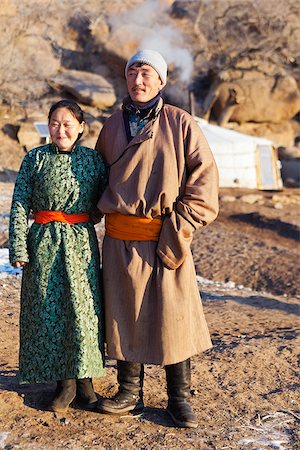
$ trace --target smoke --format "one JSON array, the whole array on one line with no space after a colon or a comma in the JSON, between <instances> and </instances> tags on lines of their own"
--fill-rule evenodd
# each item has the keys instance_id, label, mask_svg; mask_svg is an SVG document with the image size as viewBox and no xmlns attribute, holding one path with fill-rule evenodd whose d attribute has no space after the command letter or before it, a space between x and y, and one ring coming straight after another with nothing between
<instances>
[{"instance_id":1,"label":"smoke","mask_svg":"<svg viewBox=\"0 0 300 450\"><path fill-rule=\"evenodd\" d=\"M138 49L152 49L160 52L165 59L169 67L174 66L182 82L187 83L190 81L193 69L193 60L191 54L184 46L183 38L179 29L175 27L172 23L168 12L169 6L165 3L159 0L145 0L142 4L128 10L124 13L112 16L108 19L113 32L126 24L126 36L123 38L127 40L135 40L138 45Z\"/></svg>"}]
</instances>

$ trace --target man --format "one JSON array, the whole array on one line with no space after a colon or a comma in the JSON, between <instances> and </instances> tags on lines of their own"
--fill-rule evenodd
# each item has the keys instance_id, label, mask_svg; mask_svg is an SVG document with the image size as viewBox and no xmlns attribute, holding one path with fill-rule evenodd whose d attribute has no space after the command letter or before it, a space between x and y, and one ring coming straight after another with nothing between
<instances>
[{"instance_id":1,"label":"man","mask_svg":"<svg viewBox=\"0 0 300 450\"><path fill-rule=\"evenodd\" d=\"M165 365L168 397L168 411L176 425L180 427L197 427L196 418L188 401L191 380L190 357L211 347L211 342L201 303L190 246L195 230L211 222L216 218L218 210L218 173L211 151L198 125L188 113L176 107L164 103L160 93L167 81L167 64L158 52L150 50L140 50L128 61L125 71L129 96L124 101L122 111L118 111L106 120L95 147L106 159L110 167L109 183L97 206L106 216L106 235L104 239L103 252L107 351L109 356L117 359L119 391L112 399L102 399L98 407L101 412L115 414L131 411L140 411L143 407L143 363Z\"/></svg>"}]
</instances>

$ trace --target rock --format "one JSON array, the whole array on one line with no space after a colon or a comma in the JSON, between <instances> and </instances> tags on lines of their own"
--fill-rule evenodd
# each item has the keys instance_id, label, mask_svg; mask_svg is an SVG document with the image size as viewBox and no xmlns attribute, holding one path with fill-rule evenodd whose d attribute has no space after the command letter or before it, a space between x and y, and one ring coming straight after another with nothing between
<instances>
[{"instance_id":1,"label":"rock","mask_svg":"<svg viewBox=\"0 0 300 450\"><path fill-rule=\"evenodd\" d=\"M86 135L90 136L94 136L98 137L99 134L103 126L103 124L98 120L92 120L94 121L87 122L86 126L87 130L87 132L85 132L83 137Z\"/></svg>"},{"instance_id":2,"label":"rock","mask_svg":"<svg viewBox=\"0 0 300 450\"><path fill-rule=\"evenodd\" d=\"M100 109L105 109L111 107L116 101L116 97L113 86L101 76L93 73L73 70L66 70L49 79L49 83L53 89L62 93L65 92L73 95L81 103L97 107Z\"/></svg>"},{"instance_id":3,"label":"rock","mask_svg":"<svg viewBox=\"0 0 300 450\"><path fill-rule=\"evenodd\" d=\"M293 145L294 137L295 133L294 126L295 120L291 120L289 121L284 121L280 123L263 122L259 123L251 122L244 123L239 125L235 122L230 122L230 127L237 131L248 134L260 137L268 138L273 142L275 146L279 147L280 146L289 147Z\"/></svg>"},{"instance_id":4,"label":"rock","mask_svg":"<svg viewBox=\"0 0 300 450\"><path fill-rule=\"evenodd\" d=\"M298 195L286 195L274 194L272 197L272 201L275 203L280 203L286 205L296 204L300 205L300 196Z\"/></svg>"},{"instance_id":5,"label":"rock","mask_svg":"<svg viewBox=\"0 0 300 450\"><path fill-rule=\"evenodd\" d=\"M4 182L15 183L18 173L19 172L15 171L9 169L3 168L0 165L0 182Z\"/></svg>"},{"instance_id":6,"label":"rock","mask_svg":"<svg viewBox=\"0 0 300 450\"><path fill-rule=\"evenodd\" d=\"M15 2L12 0L2 0L1 3L0 15L3 16L10 16L14 17L16 15L17 11Z\"/></svg>"},{"instance_id":7,"label":"rock","mask_svg":"<svg viewBox=\"0 0 300 450\"><path fill-rule=\"evenodd\" d=\"M87 147L91 148L95 148L96 143L100 132L103 126L102 122L98 121L100 120L86 120L86 124L84 133L81 139L80 140L80 144Z\"/></svg>"},{"instance_id":8,"label":"rock","mask_svg":"<svg viewBox=\"0 0 300 450\"><path fill-rule=\"evenodd\" d=\"M3 68L10 67L6 70L4 80L0 87L2 98L13 105L30 98L38 98L44 95L49 89L46 79L56 73L60 66L60 59L54 53L50 42L46 40L43 36L28 34L24 31L15 32L18 33L8 41L6 45L6 51L1 52L1 64ZM12 22L13 18L9 20Z\"/></svg>"},{"instance_id":9,"label":"rock","mask_svg":"<svg viewBox=\"0 0 300 450\"><path fill-rule=\"evenodd\" d=\"M275 203L274 206L275 209L283 209L283 207L282 203Z\"/></svg>"},{"instance_id":10,"label":"rock","mask_svg":"<svg viewBox=\"0 0 300 450\"><path fill-rule=\"evenodd\" d=\"M188 10L188 6L187 4L185 8L184 5L179 2L175 0L172 5L171 8L171 17L173 17L177 19L181 19L187 17L189 13Z\"/></svg>"},{"instance_id":11,"label":"rock","mask_svg":"<svg viewBox=\"0 0 300 450\"><path fill-rule=\"evenodd\" d=\"M70 422L67 418L63 417L61 418L59 419L61 420L59 420L62 425L69 425L70 423Z\"/></svg>"},{"instance_id":12,"label":"rock","mask_svg":"<svg viewBox=\"0 0 300 450\"><path fill-rule=\"evenodd\" d=\"M17 140L17 134L20 127L17 125L13 125L8 123L3 126L2 131L12 139L15 140Z\"/></svg>"},{"instance_id":13,"label":"rock","mask_svg":"<svg viewBox=\"0 0 300 450\"><path fill-rule=\"evenodd\" d=\"M220 197L220 200L224 202L232 202L236 201L236 197L234 196L228 195L224 195Z\"/></svg>"},{"instance_id":14,"label":"rock","mask_svg":"<svg viewBox=\"0 0 300 450\"><path fill-rule=\"evenodd\" d=\"M246 203L253 204L259 202L263 200L263 196L261 195L251 194L247 194L249 195L244 195L240 197L240 200Z\"/></svg>"},{"instance_id":15,"label":"rock","mask_svg":"<svg viewBox=\"0 0 300 450\"><path fill-rule=\"evenodd\" d=\"M80 145L90 148L94 149L96 144L97 138L96 136L88 136L86 137L81 138L80 143Z\"/></svg>"},{"instance_id":16,"label":"rock","mask_svg":"<svg viewBox=\"0 0 300 450\"><path fill-rule=\"evenodd\" d=\"M27 151L41 144L41 140L37 132L33 123L31 122L25 122L23 123L22 123L18 132L17 135L18 140L21 145L26 148Z\"/></svg>"},{"instance_id":17,"label":"rock","mask_svg":"<svg viewBox=\"0 0 300 450\"><path fill-rule=\"evenodd\" d=\"M96 44L104 45L107 40L109 36L109 27L107 21L107 20L103 15L99 15L96 19L91 21L89 27L89 29L94 40Z\"/></svg>"},{"instance_id":18,"label":"rock","mask_svg":"<svg viewBox=\"0 0 300 450\"><path fill-rule=\"evenodd\" d=\"M224 77L224 71L220 72L220 76L216 77L204 101L203 110L203 117L208 119L212 110L217 118L219 124L223 126L229 121L235 121L239 123L252 122L264 122L279 123L293 118L300 110L300 91L295 78L282 70L278 74L272 65L265 65L257 61L245 61L244 66L241 61L239 67L228 70L226 75L227 81Z\"/></svg>"}]
</instances>

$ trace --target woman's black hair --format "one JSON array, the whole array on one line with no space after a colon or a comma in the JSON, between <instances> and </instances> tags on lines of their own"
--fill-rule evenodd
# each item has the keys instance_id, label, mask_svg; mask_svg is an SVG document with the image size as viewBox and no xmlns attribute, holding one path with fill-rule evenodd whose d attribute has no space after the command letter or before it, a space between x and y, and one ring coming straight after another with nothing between
<instances>
[{"instance_id":1,"label":"woman's black hair","mask_svg":"<svg viewBox=\"0 0 300 450\"><path fill-rule=\"evenodd\" d=\"M63 108L65 108L69 110L73 116L77 119L80 124L85 121L84 120L84 113L82 109L80 107L74 100L69 99L65 99L59 101L51 106L48 116L48 124L49 124L53 113L58 109ZM79 133L76 142L80 139L84 132L80 132L82 133Z\"/></svg>"}]
</instances>

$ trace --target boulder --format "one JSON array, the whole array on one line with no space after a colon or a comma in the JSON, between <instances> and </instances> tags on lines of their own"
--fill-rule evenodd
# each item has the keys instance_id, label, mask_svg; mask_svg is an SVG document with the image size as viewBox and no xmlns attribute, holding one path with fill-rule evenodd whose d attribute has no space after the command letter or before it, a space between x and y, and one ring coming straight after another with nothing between
<instances>
[{"instance_id":1,"label":"boulder","mask_svg":"<svg viewBox=\"0 0 300 450\"><path fill-rule=\"evenodd\" d=\"M100 75L83 71L67 70L59 73L55 76L50 78L48 81L51 87L55 90L61 93L65 92L74 96L76 100L84 104L94 106L100 109L106 109L112 106L116 101L116 95L113 86L104 78Z\"/></svg>"},{"instance_id":2,"label":"boulder","mask_svg":"<svg viewBox=\"0 0 300 450\"><path fill-rule=\"evenodd\" d=\"M86 127L83 138L86 134L89 137L95 137L97 138L103 126L103 123L98 120L88 121L87 119Z\"/></svg>"},{"instance_id":3,"label":"boulder","mask_svg":"<svg viewBox=\"0 0 300 450\"><path fill-rule=\"evenodd\" d=\"M260 123L252 122L247 122L240 125L235 122L231 122L227 125L235 130L244 133L260 137L264 137L269 139L273 142L275 146L289 146L293 145L295 133L297 132L293 125L294 120L289 120L278 123L264 122Z\"/></svg>"},{"instance_id":4,"label":"boulder","mask_svg":"<svg viewBox=\"0 0 300 450\"><path fill-rule=\"evenodd\" d=\"M24 148L28 151L37 146L41 144L41 139L38 134L35 127L33 122L23 122L20 127L19 132L18 130L17 137L19 142L22 146Z\"/></svg>"},{"instance_id":5,"label":"boulder","mask_svg":"<svg viewBox=\"0 0 300 450\"><path fill-rule=\"evenodd\" d=\"M97 141L97 137L95 136L88 136L86 137L82 137L80 140L80 145L90 148L94 149Z\"/></svg>"},{"instance_id":6,"label":"boulder","mask_svg":"<svg viewBox=\"0 0 300 450\"><path fill-rule=\"evenodd\" d=\"M236 201L236 197L232 195L224 195L220 197L220 201L222 202L229 203L227 202L232 202Z\"/></svg>"},{"instance_id":7,"label":"boulder","mask_svg":"<svg viewBox=\"0 0 300 450\"><path fill-rule=\"evenodd\" d=\"M203 108L203 117L209 118L211 111L216 117L219 125L224 126L230 121L234 121L239 123L254 122L259 122L280 123L292 119L300 110L300 91L296 81L293 77L282 70L275 73L274 68L270 67L266 68L259 62L258 63L252 62L252 67L240 67L223 71L214 81L204 101Z\"/></svg>"},{"instance_id":8,"label":"boulder","mask_svg":"<svg viewBox=\"0 0 300 450\"><path fill-rule=\"evenodd\" d=\"M1 80L0 87L1 98L9 104L14 105L30 98L41 98L49 89L45 79L58 72L60 65L60 58L54 52L51 43L43 35L30 34L25 30L19 29L19 18L8 16L3 25L3 17L0 16L0 26L4 25L2 43L0 77Z\"/></svg>"},{"instance_id":9,"label":"boulder","mask_svg":"<svg viewBox=\"0 0 300 450\"><path fill-rule=\"evenodd\" d=\"M12 0L2 0L1 3L0 16L10 16L14 17L17 13L17 10L15 2Z\"/></svg>"},{"instance_id":10,"label":"boulder","mask_svg":"<svg viewBox=\"0 0 300 450\"><path fill-rule=\"evenodd\" d=\"M257 203L261 201L263 201L263 196L259 194L247 194L240 197L240 200L246 203L253 204Z\"/></svg>"}]
</instances>

